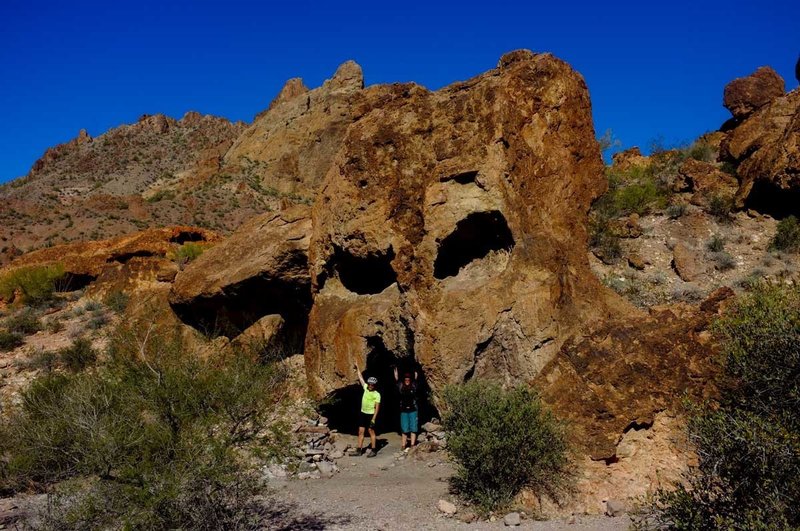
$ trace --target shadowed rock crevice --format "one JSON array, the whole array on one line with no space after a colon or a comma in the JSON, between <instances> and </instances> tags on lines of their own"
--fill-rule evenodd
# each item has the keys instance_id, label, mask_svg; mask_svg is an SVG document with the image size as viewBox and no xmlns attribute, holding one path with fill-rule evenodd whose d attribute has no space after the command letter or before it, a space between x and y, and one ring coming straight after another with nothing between
<instances>
[{"instance_id":1,"label":"shadowed rock crevice","mask_svg":"<svg viewBox=\"0 0 800 531\"><path fill-rule=\"evenodd\" d=\"M181 244L189 242L194 242L205 241L205 236L201 233L197 231L180 231L169 240L173 243Z\"/></svg>"},{"instance_id":2,"label":"shadowed rock crevice","mask_svg":"<svg viewBox=\"0 0 800 531\"><path fill-rule=\"evenodd\" d=\"M329 268L336 275L346 289L359 295L378 294L397 281L397 276L391 265L395 255L392 247L385 252L370 253L365 256L356 256L336 246Z\"/></svg>"},{"instance_id":3,"label":"shadowed rock crevice","mask_svg":"<svg viewBox=\"0 0 800 531\"><path fill-rule=\"evenodd\" d=\"M234 338L261 318L267 315L279 315L286 321L282 333L294 343L302 345L305 335L311 303L310 282L292 282L279 279L257 276L227 287L220 293L206 297L199 297L186 303L173 303L172 308L182 321L211 337L223 336ZM306 256L300 255L296 259L305 260Z\"/></svg>"},{"instance_id":4,"label":"shadowed rock crevice","mask_svg":"<svg viewBox=\"0 0 800 531\"><path fill-rule=\"evenodd\" d=\"M751 209L763 214L768 215L776 219L781 219L791 215L800 216L800 189L795 188L791 189L782 189L768 181L761 180L755 182L749 195L748 195L744 205L745 209Z\"/></svg>"},{"instance_id":5,"label":"shadowed rock crevice","mask_svg":"<svg viewBox=\"0 0 800 531\"><path fill-rule=\"evenodd\" d=\"M70 292L84 289L97 279L95 275L76 273L66 272L62 277L55 282L55 290L58 292Z\"/></svg>"},{"instance_id":6,"label":"shadowed rock crevice","mask_svg":"<svg viewBox=\"0 0 800 531\"><path fill-rule=\"evenodd\" d=\"M463 267L472 262L483 258L493 251L510 251L514 246L514 239L503 215L498 211L472 213L457 223L455 230L442 240L434 265L434 277L440 280L452 276L456 276Z\"/></svg>"}]
</instances>

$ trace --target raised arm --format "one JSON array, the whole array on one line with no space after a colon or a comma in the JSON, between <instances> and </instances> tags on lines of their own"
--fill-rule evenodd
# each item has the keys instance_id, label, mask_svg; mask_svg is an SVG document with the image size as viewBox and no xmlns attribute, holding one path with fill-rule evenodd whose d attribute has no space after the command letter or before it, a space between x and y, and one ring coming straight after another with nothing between
<instances>
[{"instance_id":1,"label":"raised arm","mask_svg":"<svg viewBox=\"0 0 800 531\"><path fill-rule=\"evenodd\" d=\"M354 367L356 371L358 379L362 387L367 384L366 383L363 378L361 371L358 366L357 363L354 363Z\"/></svg>"},{"instance_id":2,"label":"raised arm","mask_svg":"<svg viewBox=\"0 0 800 531\"><path fill-rule=\"evenodd\" d=\"M394 379L395 377L396 382L399 381L399 376L397 366L394 366L393 370L394 374Z\"/></svg>"}]
</instances>

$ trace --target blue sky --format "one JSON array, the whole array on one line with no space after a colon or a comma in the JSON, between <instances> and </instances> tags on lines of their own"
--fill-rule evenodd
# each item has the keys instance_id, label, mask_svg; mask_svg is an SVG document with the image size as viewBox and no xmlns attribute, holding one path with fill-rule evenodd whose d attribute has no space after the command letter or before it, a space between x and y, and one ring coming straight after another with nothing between
<instances>
[{"instance_id":1,"label":"blue sky","mask_svg":"<svg viewBox=\"0 0 800 531\"><path fill-rule=\"evenodd\" d=\"M95 136L112 127L135 121L141 114L161 112L177 118L189 109L248 121L266 106L287 78L301 76L308 86L318 86L343 60L354 59L363 66L367 84L412 80L434 89L492 68L504 52L518 48L552 52L572 64L588 81L598 134L610 128L625 146L646 146L659 135L668 143L689 140L720 125L729 115L721 105L724 83L769 63L787 80L787 90L797 87L793 69L800 50L800 2L762 0L758 2L516 2L295 2L172 0L50 2L1 0L0 17L0 182L23 175L48 146L69 140L83 127Z\"/></svg>"}]
</instances>

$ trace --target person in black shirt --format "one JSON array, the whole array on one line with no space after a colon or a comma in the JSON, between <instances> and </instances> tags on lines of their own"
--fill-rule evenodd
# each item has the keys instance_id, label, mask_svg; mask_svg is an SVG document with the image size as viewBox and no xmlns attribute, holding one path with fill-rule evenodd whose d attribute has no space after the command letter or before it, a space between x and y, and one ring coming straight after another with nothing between
<instances>
[{"instance_id":1,"label":"person in black shirt","mask_svg":"<svg viewBox=\"0 0 800 531\"><path fill-rule=\"evenodd\" d=\"M417 386L417 373L415 372L412 379L411 373L405 373L400 381L397 367L394 367L394 374L397 383L400 400L400 420L402 435L402 449L406 449L407 439L410 443L408 448L413 447L416 443L418 427Z\"/></svg>"}]
</instances>

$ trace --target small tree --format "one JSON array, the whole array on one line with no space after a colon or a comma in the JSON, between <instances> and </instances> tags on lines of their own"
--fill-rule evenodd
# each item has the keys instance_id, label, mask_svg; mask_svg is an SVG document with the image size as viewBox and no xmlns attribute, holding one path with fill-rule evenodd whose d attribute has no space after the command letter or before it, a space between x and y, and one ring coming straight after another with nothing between
<instances>
[{"instance_id":1,"label":"small tree","mask_svg":"<svg viewBox=\"0 0 800 531\"><path fill-rule=\"evenodd\" d=\"M444 394L445 405L444 426L447 432L448 449L458 465L452 483L462 497L475 504L483 511L500 509L510 504L520 491L527 487L541 493L557 497L568 483L568 461L564 427L541 402L536 392L529 387L521 386L506 390L495 384L476 381L446 388Z\"/></svg>"}]
</instances>

